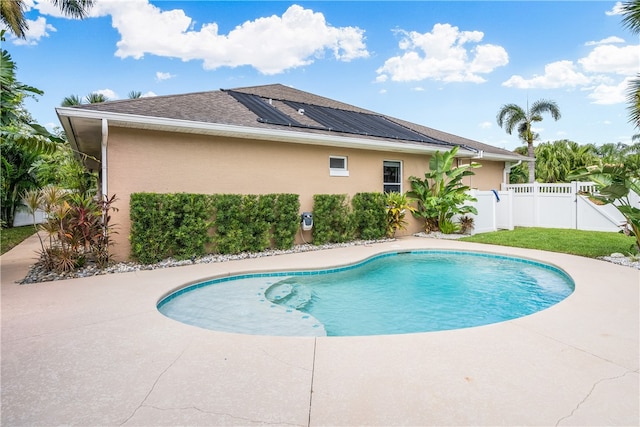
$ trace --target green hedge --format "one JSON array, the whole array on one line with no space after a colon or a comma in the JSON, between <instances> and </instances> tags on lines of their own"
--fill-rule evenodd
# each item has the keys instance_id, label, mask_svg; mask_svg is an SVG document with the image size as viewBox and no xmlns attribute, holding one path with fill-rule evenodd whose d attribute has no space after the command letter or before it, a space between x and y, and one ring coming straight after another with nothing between
<instances>
[{"instance_id":1,"label":"green hedge","mask_svg":"<svg viewBox=\"0 0 640 427\"><path fill-rule=\"evenodd\" d=\"M270 248L289 249L294 245L296 234L300 226L300 207L299 196L295 194L243 195L233 194L221 194L211 195L180 193L165 194L147 193L136 193L131 195L130 204L132 257L143 263L154 263L166 258L187 259L204 255L208 253L233 254L244 252L260 252ZM372 240L384 238L386 231L385 197L383 193L357 193L350 203L346 194L330 195L326 194L314 195L314 214L313 243L317 245L346 242L357 238Z\"/></svg>"},{"instance_id":2,"label":"green hedge","mask_svg":"<svg viewBox=\"0 0 640 427\"><path fill-rule=\"evenodd\" d=\"M353 239L355 235L354 230L351 213L346 194L322 194L318 195L314 195L314 200L313 219L314 223L313 232L313 243L317 245L346 242Z\"/></svg>"},{"instance_id":3,"label":"green hedge","mask_svg":"<svg viewBox=\"0 0 640 427\"><path fill-rule=\"evenodd\" d=\"M352 205L353 209L352 213L354 226L359 238L365 240L374 240L381 239L386 237L387 222L386 209L386 198L384 193L357 193L352 200Z\"/></svg>"},{"instance_id":4,"label":"green hedge","mask_svg":"<svg viewBox=\"0 0 640 427\"><path fill-rule=\"evenodd\" d=\"M211 195L180 193L168 194L144 193L136 193L131 195L130 205L132 258L144 263L153 263L169 257L185 259L211 253L233 254L243 252L259 252L272 247L283 249L292 247L299 224L299 199L295 194L245 195L226 194L222 195Z\"/></svg>"}]
</instances>

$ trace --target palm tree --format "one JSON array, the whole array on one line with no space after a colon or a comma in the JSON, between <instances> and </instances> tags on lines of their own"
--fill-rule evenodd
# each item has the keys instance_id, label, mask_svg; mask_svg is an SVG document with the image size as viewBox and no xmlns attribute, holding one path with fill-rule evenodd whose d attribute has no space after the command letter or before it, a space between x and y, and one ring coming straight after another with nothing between
<instances>
[{"instance_id":1,"label":"palm tree","mask_svg":"<svg viewBox=\"0 0 640 427\"><path fill-rule=\"evenodd\" d=\"M523 141L527 143L528 153L528 157L535 158L533 142L539 136L531 130L532 123L538 122L542 121L542 113L549 113L553 119L557 121L561 116L559 109L555 101L541 99L534 102L530 108L528 104L526 110L515 104L506 104L501 107L497 115L497 122L500 127L504 127L508 134L512 134L513 130L517 127L518 135ZM535 162L529 162L529 182L535 182Z\"/></svg>"},{"instance_id":2,"label":"palm tree","mask_svg":"<svg viewBox=\"0 0 640 427\"><path fill-rule=\"evenodd\" d=\"M66 107L80 105L82 104L82 101L79 96L74 94L75 95L71 95L64 98L61 104L61 106Z\"/></svg>"},{"instance_id":3,"label":"palm tree","mask_svg":"<svg viewBox=\"0 0 640 427\"><path fill-rule=\"evenodd\" d=\"M101 103L108 101L107 97L105 95L98 93L94 92L89 94L85 97L86 101L90 104Z\"/></svg>"},{"instance_id":4,"label":"palm tree","mask_svg":"<svg viewBox=\"0 0 640 427\"><path fill-rule=\"evenodd\" d=\"M621 8L623 17L622 22L624 27L628 29L633 33L640 33L640 1L636 0L632 0L623 3Z\"/></svg>"},{"instance_id":5,"label":"palm tree","mask_svg":"<svg viewBox=\"0 0 640 427\"><path fill-rule=\"evenodd\" d=\"M0 19L16 37L25 38L28 25L24 16L25 4L24 0L0 0ZM60 8L64 15L69 17L81 19L85 17L89 9L93 6L95 0L51 0L53 5Z\"/></svg>"},{"instance_id":6,"label":"palm tree","mask_svg":"<svg viewBox=\"0 0 640 427\"><path fill-rule=\"evenodd\" d=\"M640 73L638 73L635 78L630 81L627 91L627 98L629 114L629 121L633 124L635 128L640 129ZM629 29L633 34L640 34L640 0L632 0L622 3L622 23L625 28ZM640 134L636 134L632 138L633 141L640 139Z\"/></svg>"},{"instance_id":7,"label":"palm tree","mask_svg":"<svg viewBox=\"0 0 640 427\"><path fill-rule=\"evenodd\" d=\"M7 50L2 49L0 55L0 140L13 142L34 151L44 151L51 152L56 149L56 145L61 139L53 135L40 125L35 123L23 107L23 101L27 96L42 95L42 91L34 87L18 82L16 73L17 67ZM0 30L0 41L4 41L5 30Z\"/></svg>"},{"instance_id":8,"label":"palm tree","mask_svg":"<svg viewBox=\"0 0 640 427\"><path fill-rule=\"evenodd\" d=\"M81 105L86 103L89 104L100 103L108 101L108 98L104 95L99 93L93 92L82 98L77 95L71 95L64 98L61 104L61 106L65 107Z\"/></svg>"},{"instance_id":9,"label":"palm tree","mask_svg":"<svg viewBox=\"0 0 640 427\"><path fill-rule=\"evenodd\" d=\"M137 99L142 97L142 92L138 91L133 91L133 90L129 92L128 97L130 99Z\"/></svg>"}]
</instances>

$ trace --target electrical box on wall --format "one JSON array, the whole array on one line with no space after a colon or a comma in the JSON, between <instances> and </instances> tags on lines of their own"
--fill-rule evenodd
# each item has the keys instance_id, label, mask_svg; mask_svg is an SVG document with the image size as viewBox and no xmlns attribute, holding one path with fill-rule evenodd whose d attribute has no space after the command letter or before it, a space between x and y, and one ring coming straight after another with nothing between
<instances>
[{"instance_id":1,"label":"electrical box on wall","mask_svg":"<svg viewBox=\"0 0 640 427\"><path fill-rule=\"evenodd\" d=\"M313 227L313 216L311 212L303 212L301 216L301 224L302 230L307 231L312 229Z\"/></svg>"}]
</instances>

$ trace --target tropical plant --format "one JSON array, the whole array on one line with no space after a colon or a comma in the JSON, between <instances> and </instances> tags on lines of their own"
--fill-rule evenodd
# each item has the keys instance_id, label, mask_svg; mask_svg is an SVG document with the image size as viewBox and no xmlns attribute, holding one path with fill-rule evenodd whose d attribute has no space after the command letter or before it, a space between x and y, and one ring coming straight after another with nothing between
<instances>
[{"instance_id":1,"label":"tropical plant","mask_svg":"<svg viewBox=\"0 0 640 427\"><path fill-rule=\"evenodd\" d=\"M635 77L629 81L627 92L627 97L629 117L629 121L633 124L636 129L640 130L640 73L637 73ZM622 3L621 7L622 15L622 23L625 28L629 29L633 34L640 34L640 0L630 0ZM640 134L633 135L633 141L640 139Z\"/></svg>"},{"instance_id":2,"label":"tropical plant","mask_svg":"<svg viewBox=\"0 0 640 427\"><path fill-rule=\"evenodd\" d=\"M12 226L14 217L16 210L20 205L20 195L27 190L38 188L38 182L32 166L37 162L40 157L40 153L29 150L11 141L3 141L0 145L0 189L1 187L0 196L1 220L8 226Z\"/></svg>"},{"instance_id":3,"label":"tropical plant","mask_svg":"<svg viewBox=\"0 0 640 427\"><path fill-rule=\"evenodd\" d=\"M628 29L634 34L640 33L640 0L630 0L622 3L621 8L623 18L622 19L623 26Z\"/></svg>"},{"instance_id":4,"label":"tropical plant","mask_svg":"<svg viewBox=\"0 0 640 427\"><path fill-rule=\"evenodd\" d=\"M110 235L114 232L109 211L116 210L113 205L116 199L114 195L109 198L105 196L101 200L97 200L89 195L69 192L54 186L49 186L42 189L26 191L22 194L22 201L33 216L33 224L41 244L41 263L48 270L53 270L61 273L70 271L85 264L88 259L93 260L100 269L104 267L110 262ZM35 220L35 213L38 209L43 210L47 218L46 222L38 226ZM45 232L49 238L45 242L40 235L40 231Z\"/></svg>"},{"instance_id":5,"label":"tropical plant","mask_svg":"<svg viewBox=\"0 0 640 427\"><path fill-rule=\"evenodd\" d=\"M23 146L33 151L45 151L50 152L54 151L60 139L50 133L43 127L33 121L22 105L25 98L44 94L40 89L20 83L17 79L17 66L7 51L2 49L0 53L0 137L1 141L10 141ZM0 40L4 40L4 29L0 33ZM5 3L3 0L3 8Z\"/></svg>"},{"instance_id":6,"label":"tropical plant","mask_svg":"<svg viewBox=\"0 0 640 427\"><path fill-rule=\"evenodd\" d=\"M626 164L607 164L600 166L592 166L575 170L571 177L578 180L587 178L595 183L598 192L589 196L606 204L612 203L625 218L628 226L635 237L636 241L636 251L640 251L640 208L632 205L629 198L630 191L640 195L640 170L635 168L631 168Z\"/></svg>"},{"instance_id":7,"label":"tropical plant","mask_svg":"<svg viewBox=\"0 0 640 427\"><path fill-rule=\"evenodd\" d=\"M453 167L453 162L460 147L455 147L447 152L436 151L429 161L429 170L422 179L413 176L409 177L412 190L406 195L416 200L418 205L413 214L425 222L425 231L455 231L455 226L451 226L454 215L471 213L477 214L476 208L466 203L477 200L467 192L471 188L463 184L462 179L475 173L469 169L481 167L477 162Z\"/></svg>"},{"instance_id":8,"label":"tropical plant","mask_svg":"<svg viewBox=\"0 0 640 427\"><path fill-rule=\"evenodd\" d=\"M387 237L394 237L397 230L405 230L408 223L405 219L406 213L409 212L413 213L415 209L409 202L406 194L395 192L386 193L386 220L387 228L386 233Z\"/></svg>"},{"instance_id":9,"label":"tropical plant","mask_svg":"<svg viewBox=\"0 0 640 427\"><path fill-rule=\"evenodd\" d=\"M82 104L82 100L78 95L72 94L72 95L65 97L61 103L61 106L66 107L80 105Z\"/></svg>"},{"instance_id":10,"label":"tropical plant","mask_svg":"<svg viewBox=\"0 0 640 427\"><path fill-rule=\"evenodd\" d=\"M25 38L28 27L28 23L24 16L24 12L27 6L25 0L1 0L0 19L11 31L17 38ZM69 17L83 19L95 1L93 0L51 0L54 6L59 7L63 14Z\"/></svg>"},{"instance_id":11,"label":"tropical plant","mask_svg":"<svg viewBox=\"0 0 640 427\"><path fill-rule=\"evenodd\" d=\"M93 92L81 98L77 95L73 94L66 97L61 101L61 106L65 107L76 106L85 104L89 104L102 103L110 100L103 94L95 92ZM133 90L129 92L128 97L130 99L137 99L142 97L142 92Z\"/></svg>"},{"instance_id":12,"label":"tropical plant","mask_svg":"<svg viewBox=\"0 0 640 427\"><path fill-rule=\"evenodd\" d=\"M536 101L530 106L527 104L526 110L517 105L512 103L503 105L498 112L497 117L497 122L500 127L504 127L508 134L512 134L513 130L517 130L519 138L527 144L528 156L535 159L534 146L533 144L538 135L533 132L531 124L542 121L542 113L549 113L553 119L557 121L561 116L560 111L555 101L542 99ZM535 162L529 162L529 182L535 182Z\"/></svg>"},{"instance_id":13,"label":"tropical plant","mask_svg":"<svg viewBox=\"0 0 640 427\"><path fill-rule=\"evenodd\" d=\"M472 231L474 227L474 218L470 216L464 215L458 219L458 223L460 227L460 233L465 234L470 234Z\"/></svg>"},{"instance_id":14,"label":"tropical plant","mask_svg":"<svg viewBox=\"0 0 640 427\"><path fill-rule=\"evenodd\" d=\"M92 92L85 97L86 101L90 104L101 103L108 101L108 99L104 94L95 92Z\"/></svg>"},{"instance_id":15,"label":"tropical plant","mask_svg":"<svg viewBox=\"0 0 640 427\"><path fill-rule=\"evenodd\" d=\"M597 149L593 144L581 145L567 139L539 144L535 149L535 175L537 181L547 183L568 182L568 176L570 172L578 168L592 165L598 163Z\"/></svg>"},{"instance_id":16,"label":"tropical plant","mask_svg":"<svg viewBox=\"0 0 640 427\"><path fill-rule=\"evenodd\" d=\"M59 145L58 150L51 154L43 154L33 163L32 168L39 184L44 186L48 185L52 185L64 188L71 191L83 194L95 194L98 188L97 179L97 173L91 172L75 157L72 149L68 142Z\"/></svg>"}]
</instances>

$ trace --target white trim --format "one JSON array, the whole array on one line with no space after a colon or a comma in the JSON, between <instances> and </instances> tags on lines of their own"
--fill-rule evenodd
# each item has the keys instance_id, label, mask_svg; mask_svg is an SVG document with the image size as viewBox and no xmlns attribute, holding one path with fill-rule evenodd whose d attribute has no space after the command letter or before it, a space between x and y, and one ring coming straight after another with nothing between
<instances>
[{"instance_id":1,"label":"white trim","mask_svg":"<svg viewBox=\"0 0 640 427\"><path fill-rule=\"evenodd\" d=\"M107 162L108 130L108 119L103 118L101 123L102 127L101 140L101 182L102 200L108 195L108 175Z\"/></svg>"},{"instance_id":2,"label":"white trim","mask_svg":"<svg viewBox=\"0 0 640 427\"><path fill-rule=\"evenodd\" d=\"M348 162L348 157L344 156L330 155L329 158L329 172L330 176L349 177ZM344 168L331 168L331 160L333 159L344 160Z\"/></svg>"},{"instance_id":3,"label":"white trim","mask_svg":"<svg viewBox=\"0 0 640 427\"><path fill-rule=\"evenodd\" d=\"M400 182L398 183L385 182L384 173L383 174L383 191L385 185L399 185L401 194L403 191L403 181L404 183L403 174L403 161L399 160L384 159L383 162L383 173L384 171L384 164L385 162L389 162L398 163L400 171L399 170Z\"/></svg>"},{"instance_id":4,"label":"white trim","mask_svg":"<svg viewBox=\"0 0 640 427\"><path fill-rule=\"evenodd\" d=\"M287 130L250 127L244 126L200 122L176 119L117 113L66 107L57 107L56 112L59 117L93 119L97 120L108 119L110 126L157 130L252 139L347 148L366 149L389 152L427 154L443 151L443 147L408 141L388 141L375 139L328 135ZM518 155L508 156L488 153L484 151L484 159L491 160L518 160L523 157ZM477 155L476 151L467 150L461 147L457 157L471 158ZM75 135L66 135L70 138L75 138Z\"/></svg>"}]
</instances>

